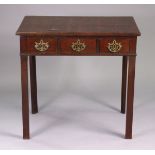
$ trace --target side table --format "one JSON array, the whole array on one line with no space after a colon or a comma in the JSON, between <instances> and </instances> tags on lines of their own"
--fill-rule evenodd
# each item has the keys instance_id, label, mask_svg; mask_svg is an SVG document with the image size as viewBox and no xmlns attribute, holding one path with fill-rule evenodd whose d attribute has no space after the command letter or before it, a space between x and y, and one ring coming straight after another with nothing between
<instances>
[{"instance_id":1,"label":"side table","mask_svg":"<svg viewBox=\"0 0 155 155\"><path fill-rule=\"evenodd\" d=\"M30 139L29 124L29 112L28 89L28 59L29 57L30 69L31 100L32 106L32 114L38 113L37 96L36 64L36 56L123 56L122 67L122 79L121 102L121 112L125 114L126 104L126 99L127 101L126 126L125 138L131 140L132 136L133 108L134 92L135 66L136 56L136 48L137 36L140 36L140 33L133 17L106 17L98 16L100 17L81 16L83 17L75 16L26 16L23 20L16 34L20 36L20 47L21 69L22 98L22 107L23 129L23 139Z\"/></svg>"}]
</instances>

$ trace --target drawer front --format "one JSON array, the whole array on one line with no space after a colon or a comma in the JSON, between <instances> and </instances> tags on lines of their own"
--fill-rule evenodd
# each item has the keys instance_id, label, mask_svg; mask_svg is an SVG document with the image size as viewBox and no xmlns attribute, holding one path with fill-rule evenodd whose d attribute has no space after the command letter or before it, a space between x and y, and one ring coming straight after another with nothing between
<instances>
[{"instance_id":1,"label":"drawer front","mask_svg":"<svg viewBox=\"0 0 155 155\"><path fill-rule=\"evenodd\" d=\"M129 39L127 38L119 38L110 37L106 38L100 39L100 53L103 54L112 54L110 55L115 54L113 55L118 54L128 54L130 50L129 49Z\"/></svg>"},{"instance_id":2,"label":"drawer front","mask_svg":"<svg viewBox=\"0 0 155 155\"><path fill-rule=\"evenodd\" d=\"M92 39L80 38L64 38L60 40L60 54L63 55L96 55L96 39Z\"/></svg>"},{"instance_id":3,"label":"drawer front","mask_svg":"<svg viewBox=\"0 0 155 155\"><path fill-rule=\"evenodd\" d=\"M55 55L57 52L57 43L56 39L48 37L30 37L32 38L27 38L27 52L32 53L30 54L41 55Z\"/></svg>"}]
</instances>

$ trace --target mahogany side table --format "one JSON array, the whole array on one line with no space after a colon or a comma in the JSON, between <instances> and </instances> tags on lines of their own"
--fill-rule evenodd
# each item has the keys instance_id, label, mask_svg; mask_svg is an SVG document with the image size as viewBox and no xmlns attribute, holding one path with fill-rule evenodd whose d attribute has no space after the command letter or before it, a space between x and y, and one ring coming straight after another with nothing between
<instances>
[{"instance_id":1,"label":"mahogany side table","mask_svg":"<svg viewBox=\"0 0 155 155\"><path fill-rule=\"evenodd\" d=\"M37 96L36 64L36 56L122 56L122 78L121 101L121 112L125 114L125 109L127 109L126 118L126 127L125 138L131 140L132 136L133 108L134 92L135 66L136 54L136 46L137 36L140 36L140 32L135 22L133 17L112 17L92 16L94 17L86 16L67 16L26 16L23 20L19 28L15 34L20 35L20 47L21 69L22 100L22 107L23 129L23 139L30 139L29 124L29 112L28 89L28 59L29 57L30 69L31 100L32 110L32 114L38 113ZM126 104L126 99L127 101L127 107Z\"/></svg>"}]
</instances>

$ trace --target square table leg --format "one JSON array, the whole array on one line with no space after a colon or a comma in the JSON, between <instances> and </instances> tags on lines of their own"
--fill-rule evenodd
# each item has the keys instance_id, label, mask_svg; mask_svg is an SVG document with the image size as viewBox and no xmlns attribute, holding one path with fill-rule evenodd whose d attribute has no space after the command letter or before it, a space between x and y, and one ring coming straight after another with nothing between
<instances>
[{"instance_id":1,"label":"square table leg","mask_svg":"<svg viewBox=\"0 0 155 155\"><path fill-rule=\"evenodd\" d=\"M31 92L31 102L32 114L38 113L38 109L37 98L37 86L36 71L36 57L34 56L29 56L30 70L30 78Z\"/></svg>"},{"instance_id":2,"label":"square table leg","mask_svg":"<svg viewBox=\"0 0 155 155\"><path fill-rule=\"evenodd\" d=\"M123 56L122 67L122 81L121 96L121 113L125 114L126 106L126 93L127 79L127 65L128 67L127 62L127 56Z\"/></svg>"},{"instance_id":3,"label":"square table leg","mask_svg":"<svg viewBox=\"0 0 155 155\"><path fill-rule=\"evenodd\" d=\"M29 106L28 91L28 63L27 65L28 60L28 56L20 56L21 60L21 79L22 95L22 111L23 127L23 139L28 139L30 138L29 131Z\"/></svg>"},{"instance_id":4,"label":"square table leg","mask_svg":"<svg viewBox=\"0 0 155 155\"><path fill-rule=\"evenodd\" d=\"M128 139L132 139L132 131L133 115L133 109L134 93L134 87L135 71L135 66L136 56L129 56L128 59L128 82L127 86L128 84L127 91L127 107L126 122L126 129L125 138Z\"/></svg>"}]
</instances>

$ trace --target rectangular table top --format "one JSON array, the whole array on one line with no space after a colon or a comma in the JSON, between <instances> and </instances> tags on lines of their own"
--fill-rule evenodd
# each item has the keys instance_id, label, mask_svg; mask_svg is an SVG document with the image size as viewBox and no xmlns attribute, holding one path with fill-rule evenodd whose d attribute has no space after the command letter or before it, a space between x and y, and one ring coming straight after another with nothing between
<instances>
[{"instance_id":1,"label":"rectangular table top","mask_svg":"<svg viewBox=\"0 0 155 155\"><path fill-rule=\"evenodd\" d=\"M115 16L111 17L111 16L107 17L101 16L25 16L19 28L16 33L17 35L30 36L44 35L57 36L139 36L140 32L137 26L133 17L127 16L121 16L119 17Z\"/></svg>"}]
</instances>

